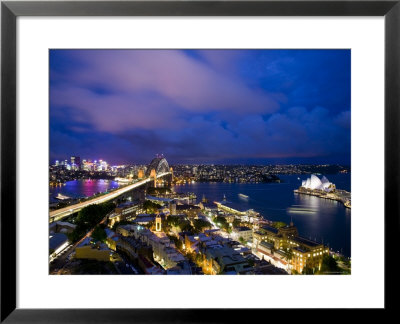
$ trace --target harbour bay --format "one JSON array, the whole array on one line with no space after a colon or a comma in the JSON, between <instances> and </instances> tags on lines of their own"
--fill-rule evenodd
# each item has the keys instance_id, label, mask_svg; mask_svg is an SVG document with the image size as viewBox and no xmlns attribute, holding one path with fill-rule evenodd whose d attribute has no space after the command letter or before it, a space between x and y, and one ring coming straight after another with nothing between
<instances>
[{"instance_id":1,"label":"harbour bay","mask_svg":"<svg viewBox=\"0 0 400 324\"><path fill-rule=\"evenodd\" d=\"M222 201L225 195L228 205L236 209L243 210L252 209L271 221L280 221L289 224L292 219L301 236L329 245L335 252L339 252L347 256L351 256L351 210L339 202L312 196L296 194L294 192L301 184L301 180L305 180L309 175L280 175L281 183L222 183L218 182L210 183L192 183L173 187L176 192L194 192L197 196L197 202L201 201L203 195L210 201ZM352 175L348 174L327 175L328 179L334 183L338 189L351 191L350 180ZM239 197L239 194L245 194L248 198Z\"/></svg>"}]
</instances>

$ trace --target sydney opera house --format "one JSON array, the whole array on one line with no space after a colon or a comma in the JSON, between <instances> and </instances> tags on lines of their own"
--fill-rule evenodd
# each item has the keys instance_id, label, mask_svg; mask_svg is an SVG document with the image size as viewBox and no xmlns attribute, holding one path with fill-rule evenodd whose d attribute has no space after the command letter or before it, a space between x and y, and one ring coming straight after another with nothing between
<instances>
[{"instance_id":1,"label":"sydney opera house","mask_svg":"<svg viewBox=\"0 0 400 324\"><path fill-rule=\"evenodd\" d=\"M316 175L312 174L311 177L306 180L303 180L302 183L301 187L306 189L315 190L320 190L326 192L331 192L335 190L336 189L335 185L328 180L324 175L320 180Z\"/></svg>"}]
</instances>

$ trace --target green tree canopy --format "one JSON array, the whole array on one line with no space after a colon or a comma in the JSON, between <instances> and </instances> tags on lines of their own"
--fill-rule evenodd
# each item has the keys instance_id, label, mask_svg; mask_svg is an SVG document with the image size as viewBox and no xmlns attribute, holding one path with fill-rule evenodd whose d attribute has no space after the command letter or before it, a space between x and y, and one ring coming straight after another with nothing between
<instances>
[{"instance_id":1,"label":"green tree canopy","mask_svg":"<svg viewBox=\"0 0 400 324\"><path fill-rule=\"evenodd\" d=\"M143 207L146 211L146 213L151 214L156 213L159 208L161 207L160 205L149 200L147 200L143 203Z\"/></svg>"},{"instance_id":2,"label":"green tree canopy","mask_svg":"<svg viewBox=\"0 0 400 324\"><path fill-rule=\"evenodd\" d=\"M241 222L239 218L235 218L233 221L232 225L234 226L232 227L239 227L241 223Z\"/></svg>"},{"instance_id":3,"label":"green tree canopy","mask_svg":"<svg viewBox=\"0 0 400 324\"><path fill-rule=\"evenodd\" d=\"M223 229L226 230L230 229L229 228L229 225L227 221L224 217L220 216L216 216L218 217L215 217L214 221L217 225L218 226Z\"/></svg>"},{"instance_id":4,"label":"green tree canopy","mask_svg":"<svg viewBox=\"0 0 400 324\"><path fill-rule=\"evenodd\" d=\"M73 232L72 232L67 236L72 242L76 242L81 238L91 229L95 226L109 213L115 208L115 204L111 202L106 202L106 203L95 205L95 204L87 206L80 211L74 222L76 226Z\"/></svg>"},{"instance_id":5,"label":"green tree canopy","mask_svg":"<svg viewBox=\"0 0 400 324\"><path fill-rule=\"evenodd\" d=\"M338 265L336 260L333 256L329 255L324 255L322 261L321 268L319 272L320 273L322 274L327 273L325 274L341 272L341 270Z\"/></svg>"},{"instance_id":6,"label":"green tree canopy","mask_svg":"<svg viewBox=\"0 0 400 324\"><path fill-rule=\"evenodd\" d=\"M283 227L287 226L287 224L283 222L277 221L278 222L273 222L272 226L278 229Z\"/></svg>"},{"instance_id":7,"label":"green tree canopy","mask_svg":"<svg viewBox=\"0 0 400 324\"><path fill-rule=\"evenodd\" d=\"M192 221L194 228L196 232L201 233L199 232L203 232L204 229L208 229L212 227L211 223L208 222L208 221L201 219L196 219Z\"/></svg>"},{"instance_id":8,"label":"green tree canopy","mask_svg":"<svg viewBox=\"0 0 400 324\"><path fill-rule=\"evenodd\" d=\"M105 231L101 226L97 225L94 230L91 236L94 240L104 242L106 241L107 235Z\"/></svg>"}]
</instances>

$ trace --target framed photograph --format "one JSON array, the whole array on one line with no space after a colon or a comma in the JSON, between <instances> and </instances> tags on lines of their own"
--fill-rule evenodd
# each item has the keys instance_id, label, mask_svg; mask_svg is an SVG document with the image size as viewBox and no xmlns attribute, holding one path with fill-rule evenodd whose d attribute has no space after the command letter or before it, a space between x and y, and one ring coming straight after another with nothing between
<instances>
[{"instance_id":1,"label":"framed photograph","mask_svg":"<svg viewBox=\"0 0 400 324\"><path fill-rule=\"evenodd\" d=\"M264 317L267 309L393 309L396 278L392 261L399 232L399 113L400 1L90 1L3 1L1 7L1 88L1 320L8 323L31 322L215 322L234 321L237 313L248 309Z\"/></svg>"}]
</instances>

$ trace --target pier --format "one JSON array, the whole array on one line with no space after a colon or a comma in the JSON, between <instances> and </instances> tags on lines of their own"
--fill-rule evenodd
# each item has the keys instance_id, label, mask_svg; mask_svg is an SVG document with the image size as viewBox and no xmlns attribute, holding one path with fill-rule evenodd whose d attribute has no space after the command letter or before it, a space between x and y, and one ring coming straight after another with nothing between
<instances>
[{"instance_id":1,"label":"pier","mask_svg":"<svg viewBox=\"0 0 400 324\"><path fill-rule=\"evenodd\" d=\"M307 189L303 187L300 187L300 188L293 191L298 194L303 194L315 196L326 199L334 200L343 203L344 207L351 208L351 193L344 190L336 190L333 192L326 192L319 190Z\"/></svg>"}]
</instances>

